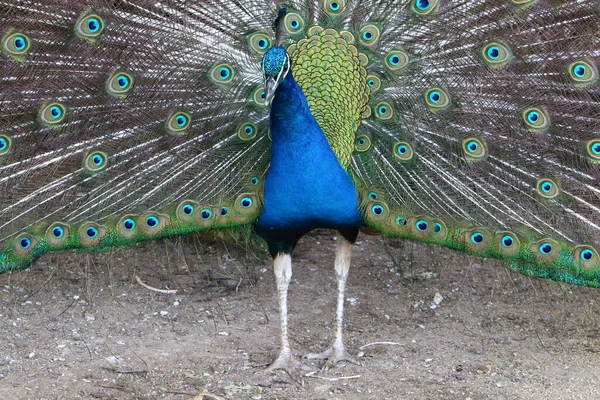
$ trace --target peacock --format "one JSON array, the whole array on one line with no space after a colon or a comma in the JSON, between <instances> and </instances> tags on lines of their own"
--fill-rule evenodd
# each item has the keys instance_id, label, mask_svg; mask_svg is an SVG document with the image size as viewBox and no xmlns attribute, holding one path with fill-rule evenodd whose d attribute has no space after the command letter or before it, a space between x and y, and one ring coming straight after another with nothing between
<instances>
[{"instance_id":1,"label":"peacock","mask_svg":"<svg viewBox=\"0 0 600 400\"><path fill-rule=\"evenodd\" d=\"M151 240L201 232L233 233L268 250L273 260L280 309L281 343L279 355L270 367L296 374L306 368L292 353L288 337L287 294L292 272L291 255L299 238L317 227L339 230L334 266L337 282L336 332L330 349L306 357L326 360L326 367L340 361L358 362L343 346L343 305L352 247L360 231L431 243L477 256L503 259L508 267L527 275L589 286L600 286L600 4L594 0L282 0L158 0L0 0L0 272L25 269L43 254L56 251L103 251Z\"/></svg>"}]
</instances>

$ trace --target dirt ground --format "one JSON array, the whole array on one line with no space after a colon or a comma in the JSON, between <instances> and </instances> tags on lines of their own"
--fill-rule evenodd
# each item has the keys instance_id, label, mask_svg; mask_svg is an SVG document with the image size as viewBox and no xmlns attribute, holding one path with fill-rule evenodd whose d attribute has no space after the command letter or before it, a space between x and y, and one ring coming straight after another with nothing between
<instances>
[{"instance_id":1,"label":"dirt ground","mask_svg":"<svg viewBox=\"0 0 600 400\"><path fill-rule=\"evenodd\" d=\"M160 242L137 249L96 255L64 254L44 256L29 270L0 276L0 399L200 399L202 391L226 399L496 399L600 399L600 291L520 276L502 267L500 263L420 244L361 236L355 246L346 296L345 343L349 351L360 356L363 366L341 363L327 371L321 371L322 362L304 361L318 371L297 384L284 373L266 374L262 369L277 355L279 330L277 300L274 279L268 258L245 256L246 251L216 242L206 244L196 240ZM290 290L290 324L292 349L297 355L326 349L333 337L336 286L333 267L335 237L328 231L319 231L303 239L294 254L294 273ZM152 288L177 290L175 294L160 293L138 284L136 276ZM219 399L206 395L203 400Z\"/></svg>"}]
</instances>

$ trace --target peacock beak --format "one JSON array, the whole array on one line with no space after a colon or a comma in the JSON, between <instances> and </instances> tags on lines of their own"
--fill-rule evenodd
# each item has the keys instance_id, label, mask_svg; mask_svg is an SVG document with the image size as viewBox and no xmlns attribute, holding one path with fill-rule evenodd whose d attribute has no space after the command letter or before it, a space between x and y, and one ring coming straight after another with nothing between
<instances>
[{"instance_id":1,"label":"peacock beak","mask_svg":"<svg viewBox=\"0 0 600 400\"><path fill-rule=\"evenodd\" d=\"M265 105L269 105L272 99L273 98L279 82L272 77L266 77L265 82Z\"/></svg>"}]
</instances>

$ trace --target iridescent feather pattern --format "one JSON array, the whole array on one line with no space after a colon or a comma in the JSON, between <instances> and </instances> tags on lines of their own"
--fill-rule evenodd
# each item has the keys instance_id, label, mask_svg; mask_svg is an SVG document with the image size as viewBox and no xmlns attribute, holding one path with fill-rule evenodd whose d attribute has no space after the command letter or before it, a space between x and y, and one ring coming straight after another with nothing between
<instances>
[{"instance_id":1,"label":"iridescent feather pattern","mask_svg":"<svg viewBox=\"0 0 600 400\"><path fill-rule=\"evenodd\" d=\"M595 1L507 0L289 1L280 38L291 59L291 70L339 162L354 180L365 225L381 233L434 243L472 254L506 259L508 266L526 274L600 287L600 27L599 4ZM56 1L0 0L0 259L0 272L25 268L43 253L59 250L100 251L152 239L219 229L234 229L252 236L253 225L264 208L263 188L271 157L270 117L266 105L262 58L276 43L270 27L280 5L268 0L235 1L146 0L69 2Z\"/></svg>"}]
</instances>

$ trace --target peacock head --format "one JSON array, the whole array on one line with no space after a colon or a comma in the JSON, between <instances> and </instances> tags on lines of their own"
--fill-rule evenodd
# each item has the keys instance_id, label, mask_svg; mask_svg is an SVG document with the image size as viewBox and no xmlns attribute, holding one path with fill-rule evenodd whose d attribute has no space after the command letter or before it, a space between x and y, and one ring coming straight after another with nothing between
<instances>
[{"instance_id":1,"label":"peacock head","mask_svg":"<svg viewBox=\"0 0 600 400\"><path fill-rule=\"evenodd\" d=\"M263 57L262 66L265 82L265 100L266 104L269 104L274 95L276 90L279 85L286 77L290 69L291 63L289 55L282 45L278 45L270 48Z\"/></svg>"}]
</instances>

